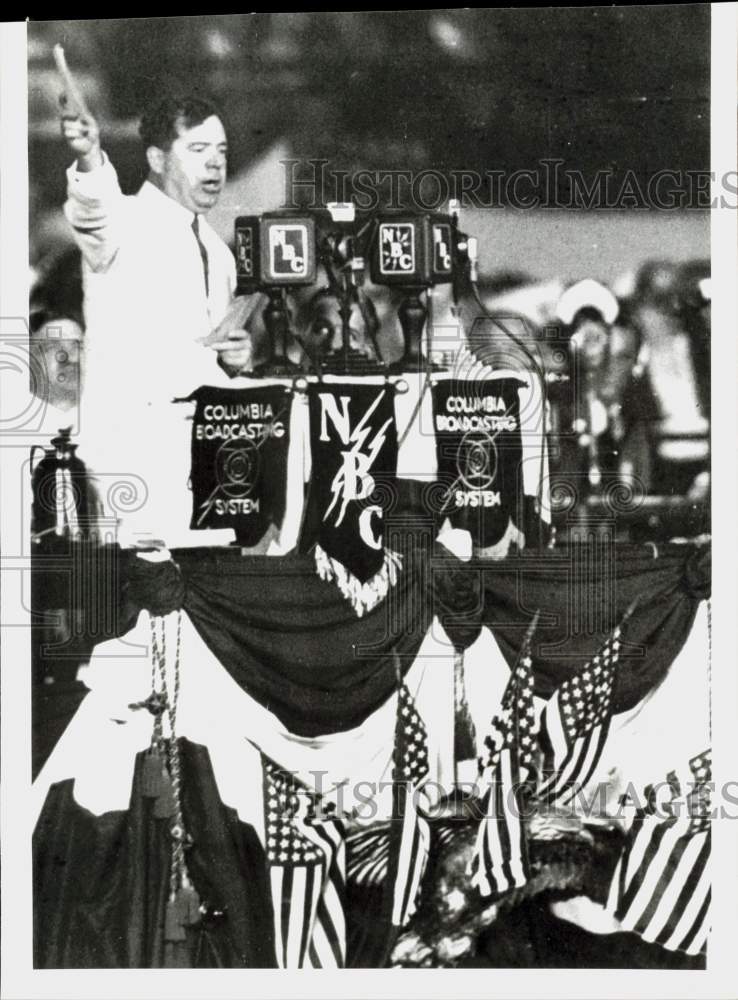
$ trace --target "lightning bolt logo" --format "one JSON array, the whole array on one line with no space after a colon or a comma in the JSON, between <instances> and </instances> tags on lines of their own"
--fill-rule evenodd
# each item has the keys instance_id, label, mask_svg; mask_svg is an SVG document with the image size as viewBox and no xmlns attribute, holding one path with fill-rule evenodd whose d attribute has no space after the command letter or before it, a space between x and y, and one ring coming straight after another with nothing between
<instances>
[{"instance_id":1,"label":"lightning bolt logo","mask_svg":"<svg viewBox=\"0 0 738 1000\"><path fill-rule=\"evenodd\" d=\"M339 414L335 397L321 394L324 433L320 436L322 440L327 440L326 425L329 416L344 445L352 445L341 452L342 462L331 483L332 500L324 516L325 522L340 502L341 506L335 522L335 528L342 524L348 504L352 500L366 499L372 493L375 483L370 470L385 442L387 428L393 422L391 417L372 435L370 419L386 393L383 389L376 397L354 429L350 431L348 408L349 397L341 397L343 412Z\"/></svg>"},{"instance_id":2,"label":"lightning bolt logo","mask_svg":"<svg viewBox=\"0 0 738 1000\"><path fill-rule=\"evenodd\" d=\"M202 511L196 522L199 527L215 504L215 496L221 486L218 484L211 493L209 497L201 504L199 510Z\"/></svg>"}]
</instances>

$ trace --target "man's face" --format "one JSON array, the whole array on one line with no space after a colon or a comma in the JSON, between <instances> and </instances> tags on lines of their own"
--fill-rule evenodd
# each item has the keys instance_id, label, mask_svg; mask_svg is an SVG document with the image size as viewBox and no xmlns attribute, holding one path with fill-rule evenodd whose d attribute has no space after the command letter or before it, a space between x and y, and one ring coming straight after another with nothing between
<instances>
[{"instance_id":1,"label":"man's face","mask_svg":"<svg viewBox=\"0 0 738 1000\"><path fill-rule=\"evenodd\" d=\"M227 144L224 128L219 118L212 116L201 123L188 129L178 125L178 135L168 151L164 151L159 174L163 192L194 213L206 212L216 204L226 179L226 166Z\"/></svg>"},{"instance_id":2,"label":"man's face","mask_svg":"<svg viewBox=\"0 0 738 1000\"><path fill-rule=\"evenodd\" d=\"M31 385L32 394L64 411L79 404L81 347L82 330L78 323L68 318L58 318L45 323L31 338L30 345L32 363L30 367Z\"/></svg>"}]
</instances>

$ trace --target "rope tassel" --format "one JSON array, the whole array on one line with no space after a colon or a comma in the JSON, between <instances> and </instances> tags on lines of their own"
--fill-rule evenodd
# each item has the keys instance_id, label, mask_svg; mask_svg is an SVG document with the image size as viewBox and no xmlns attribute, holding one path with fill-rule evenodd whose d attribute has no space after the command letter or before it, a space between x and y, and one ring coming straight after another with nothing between
<instances>
[{"instance_id":1,"label":"rope tassel","mask_svg":"<svg viewBox=\"0 0 738 1000\"><path fill-rule=\"evenodd\" d=\"M155 801L153 813L155 818L160 819L165 819L177 816L177 803L175 799L174 790L172 780L164 767L160 776L160 788L159 793Z\"/></svg>"},{"instance_id":2,"label":"rope tassel","mask_svg":"<svg viewBox=\"0 0 738 1000\"><path fill-rule=\"evenodd\" d=\"M186 940L186 934L185 925L181 916L181 910L176 893L168 899L165 914L164 940L170 942L181 942Z\"/></svg>"},{"instance_id":3,"label":"rope tassel","mask_svg":"<svg viewBox=\"0 0 738 1000\"><path fill-rule=\"evenodd\" d=\"M151 700L162 706L162 711L155 714L151 746L144 759L142 774L142 792L145 797L154 798L153 814L156 819L171 819L169 831L172 841L169 874L169 890L164 919L164 940L169 947L170 963L179 966L189 966L187 950L181 947L187 941L186 928L200 921L200 897L190 879L185 858L185 849L192 841L185 828L182 805L182 775L179 743L176 728L180 681L181 611L178 615L176 649L173 676L173 690L169 696L166 663L166 621L161 622L161 645L159 642L155 620L151 618L152 678L152 691ZM168 715L169 739L164 740L162 716Z\"/></svg>"},{"instance_id":4,"label":"rope tassel","mask_svg":"<svg viewBox=\"0 0 738 1000\"><path fill-rule=\"evenodd\" d=\"M164 784L165 764L157 747L151 747L145 756L143 763L141 781L141 793L145 798L158 799L163 792Z\"/></svg>"},{"instance_id":5,"label":"rope tassel","mask_svg":"<svg viewBox=\"0 0 738 1000\"><path fill-rule=\"evenodd\" d=\"M165 941L172 942L181 942L186 940L186 927L198 924L200 920L200 896L188 880L170 896L167 902L165 917Z\"/></svg>"},{"instance_id":6,"label":"rope tassel","mask_svg":"<svg viewBox=\"0 0 738 1000\"><path fill-rule=\"evenodd\" d=\"M177 890L175 901L176 909L181 923L185 926L191 926L197 924L200 919L200 899L199 895L191 883L188 881Z\"/></svg>"}]
</instances>

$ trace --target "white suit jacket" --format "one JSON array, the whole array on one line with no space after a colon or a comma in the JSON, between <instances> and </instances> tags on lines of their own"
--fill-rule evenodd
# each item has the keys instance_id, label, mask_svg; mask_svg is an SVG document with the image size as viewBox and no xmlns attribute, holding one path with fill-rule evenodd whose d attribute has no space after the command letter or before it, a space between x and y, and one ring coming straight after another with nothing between
<instances>
[{"instance_id":1,"label":"white suit jacket","mask_svg":"<svg viewBox=\"0 0 738 1000\"><path fill-rule=\"evenodd\" d=\"M192 498L188 490L190 435L187 406L172 404L172 398L186 396L201 384L229 385L231 379L218 367L216 351L196 343L218 325L232 300L235 287L235 263L230 251L201 215L200 236L208 254L209 292L207 296L200 250L192 230L193 214L147 181L135 196L123 196L113 164L105 157L102 166L88 173L79 172L74 164L67 172L69 196L64 209L84 258L83 273L85 300L85 361L80 422L80 454L99 479L99 487L111 513L122 517L122 540L149 533L173 544L211 544L232 539L233 532L188 532Z\"/></svg>"}]
</instances>

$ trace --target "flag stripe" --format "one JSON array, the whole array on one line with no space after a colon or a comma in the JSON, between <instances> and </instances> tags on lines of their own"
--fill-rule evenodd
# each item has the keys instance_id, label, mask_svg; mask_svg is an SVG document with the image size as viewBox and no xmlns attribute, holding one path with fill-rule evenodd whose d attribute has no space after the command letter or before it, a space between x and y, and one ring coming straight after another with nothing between
<instances>
[{"instance_id":1,"label":"flag stripe","mask_svg":"<svg viewBox=\"0 0 738 1000\"><path fill-rule=\"evenodd\" d=\"M405 922L415 913L418 893L427 855L429 837L426 837L427 823L418 816L413 835L413 852L412 865L403 900L403 910Z\"/></svg>"},{"instance_id":2,"label":"flag stripe","mask_svg":"<svg viewBox=\"0 0 738 1000\"><path fill-rule=\"evenodd\" d=\"M561 798L566 796L567 792L572 792L576 790L579 773L587 754L590 743L589 736L578 736L568 749L556 773L554 785L546 795L547 802L553 804Z\"/></svg>"},{"instance_id":3,"label":"flag stripe","mask_svg":"<svg viewBox=\"0 0 738 1000\"><path fill-rule=\"evenodd\" d=\"M492 790L490 786L482 799L482 807L483 813L476 834L474 851L466 872L471 875L472 885L476 887L482 895L487 895L492 891L489 882L489 876L492 866L487 840L487 826L490 822L489 815L491 804Z\"/></svg>"},{"instance_id":4,"label":"flag stripe","mask_svg":"<svg viewBox=\"0 0 738 1000\"><path fill-rule=\"evenodd\" d=\"M681 943L681 948L688 954L698 954L705 946L709 931L709 909L711 898L711 889L708 887L703 903L688 933Z\"/></svg>"},{"instance_id":5,"label":"flag stripe","mask_svg":"<svg viewBox=\"0 0 738 1000\"><path fill-rule=\"evenodd\" d=\"M660 871L656 872L658 879L647 905L640 915L635 929L647 940L654 941L664 925L672 909L676 904L680 886L690 875L700 845L695 844L694 839L679 835L672 840L668 854L664 857L665 852L662 847ZM672 833L676 836L677 830L673 829Z\"/></svg>"},{"instance_id":6,"label":"flag stripe","mask_svg":"<svg viewBox=\"0 0 738 1000\"><path fill-rule=\"evenodd\" d=\"M497 828L498 824L499 806L496 796L497 783L493 781L484 800L485 817L480 824L477 835L477 845L475 851L473 884L477 886L482 895L488 895L496 891L499 877L504 863L504 851L500 842L500 832Z\"/></svg>"},{"instance_id":7,"label":"flag stripe","mask_svg":"<svg viewBox=\"0 0 738 1000\"><path fill-rule=\"evenodd\" d=\"M510 887L523 885L527 880L527 874L525 870L525 857L526 849L523 825L520 814L520 775L517 767L513 763L510 751L506 751L501 757L503 779L500 791L500 800L503 812L503 821L511 845L515 843L515 850L508 850L506 867L510 878ZM506 797L512 798L512 803L506 803Z\"/></svg>"},{"instance_id":8,"label":"flag stripe","mask_svg":"<svg viewBox=\"0 0 738 1000\"><path fill-rule=\"evenodd\" d=\"M291 866L285 869L285 875L284 884L286 888L283 898L283 904L282 909L284 934L286 946L285 951L285 962L287 968L301 968L303 956L301 946L302 934L306 923L309 918L309 911L311 900L308 899L307 872L304 867ZM301 919L297 920L293 919L293 915L301 913Z\"/></svg>"},{"instance_id":9,"label":"flag stripe","mask_svg":"<svg viewBox=\"0 0 738 1000\"><path fill-rule=\"evenodd\" d=\"M618 660L620 626L612 631L594 658L563 683L554 693L544 708L541 718L539 742L543 753L543 775L538 791L539 798L549 806L569 804L590 779L599 761L608 735L616 664Z\"/></svg>"},{"instance_id":10,"label":"flag stripe","mask_svg":"<svg viewBox=\"0 0 738 1000\"><path fill-rule=\"evenodd\" d=\"M652 839L656 849L649 864L642 864L628 888L626 896L630 901L626 917L630 928L640 934L647 927L649 919L659 902L659 886L663 871L672 856L674 845L679 835L679 831L674 829L674 825L668 825L662 830L658 829ZM650 854L649 846L644 857Z\"/></svg>"},{"instance_id":11,"label":"flag stripe","mask_svg":"<svg viewBox=\"0 0 738 1000\"><path fill-rule=\"evenodd\" d=\"M274 919L275 954L277 967L293 969L308 967L345 967L345 833L342 822L334 818L326 819L317 794L298 782L294 776L263 756L265 828L265 841Z\"/></svg>"},{"instance_id":12,"label":"flag stripe","mask_svg":"<svg viewBox=\"0 0 738 1000\"><path fill-rule=\"evenodd\" d=\"M586 758L588 737L578 735L570 746L564 736L558 706L555 711L549 711L548 707L544 710L542 721L546 728L553 730L553 738L549 744L551 748L545 769L549 775L548 780L540 787L539 794L549 801L570 787L582 761Z\"/></svg>"},{"instance_id":13,"label":"flag stripe","mask_svg":"<svg viewBox=\"0 0 738 1000\"><path fill-rule=\"evenodd\" d=\"M345 962L338 939L339 934L332 921L324 900L321 898L318 904L317 917L312 939L311 946L318 960L317 968L342 968Z\"/></svg>"},{"instance_id":14,"label":"flag stripe","mask_svg":"<svg viewBox=\"0 0 738 1000\"><path fill-rule=\"evenodd\" d=\"M605 725L598 725L585 737L579 737L575 745L577 753L573 775L570 775L560 793L555 794L555 804L565 805L569 803L582 788L586 786L600 758L609 730L609 723Z\"/></svg>"},{"instance_id":15,"label":"flag stripe","mask_svg":"<svg viewBox=\"0 0 738 1000\"><path fill-rule=\"evenodd\" d=\"M403 682L398 691L393 761L392 820L390 829L391 845L388 856L388 871L387 884L391 889L391 905L389 909L389 924L396 929L405 925L415 911L417 899L426 865L430 841L430 832L427 821L418 810L417 795L429 774L427 732L407 686Z\"/></svg>"},{"instance_id":16,"label":"flag stripe","mask_svg":"<svg viewBox=\"0 0 738 1000\"><path fill-rule=\"evenodd\" d=\"M315 867L315 877L318 882L316 897L316 911L313 924L311 924L314 947L321 968L331 967L342 968L345 964L345 947L346 935L344 907L345 903L345 884L344 880L345 858L345 849L343 844L342 829L336 820L304 825L301 830L324 854L325 862Z\"/></svg>"},{"instance_id":17,"label":"flag stripe","mask_svg":"<svg viewBox=\"0 0 738 1000\"><path fill-rule=\"evenodd\" d=\"M349 871L351 872L356 868L368 857L372 857L377 847L382 841L385 836L384 832L370 834L366 836L362 835L361 841L356 845L351 837L347 842L349 861Z\"/></svg>"},{"instance_id":18,"label":"flag stripe","mask_svg":"<svg viewBox=\"0 0 738 1000\"><path fill-rule=\"evenodd\" d=\"M308 941L308 932L312 923L311 916L313 897L308 877L308 869L304 866L296 866L285 869L285 884L290 885L290 891L283 897L283 924L286 924L286 964L287 968L302 968ZM302 908L302 918L298 922L291 918L293 913L299 913Z\"/></svg>"},{"instance_id":19,"label":"flag stripe","mask_svg":"<svg viewBox=\"0 0 738 1000\"><path fill-rule=\"evenodd\" d=\"M582 769L582 773L579 777L578 782L579 789L586 786L595 770L600 759L609 734L610 724L610 717L608 716L607 720L594 728L590 744L591 752Z\"/></svg>"},{"instance_id":20,"label":"flag stripe","mask_svg":"<svg viewBox=\"0 0 738 1000\"><path fill-rule=\"evenodd\" d=\"M282 890L284 878L284 869L278 866L270 868L270 879L273 907L273 914L275 937L275 947L277 963L280 968L286 968L286 958L284 928L283 901Z\"/></svg>"},{"instance_id":21,"label":"flag stripe","mask_svg":"<svg viewBox=\"0 0 738 1000\"><path fill-rule=\"evenodd\" d=\"M655 923L661 927L657 940L659 944L670 938L689 900L697 890L709 853L709 847L705 835L684 836L679 847L680 854L676 869L668 872L662 877L662 883L668 879L668 883L663 888L659 910L655 916ZM667 911L664 919L663 910Z\"/></svg>"},{"instance_id":22,"label":"flag stripe","mask_svg":"<svg viewBox=\"0 0 738 1000\"><path fill-rule=\"evenodd\" d=\"M348 860L347 872L348 878L353 882L360 884L370 883L377 884L386 878L389 865L390 841L390 832L388 828L384 828L370 834L359 834L360 841L356 847L357 835L347 841Z\"/></svg>"},{"instance_id":23,"label":"flag stripe","mask_svg":"<svg viewBox=\"0 0 738 1000\"><path fill-rule=\"evenodd\" d=\"M483 896L501 893L528 881L528 869L525 826L520 815L523 780L528 781L537 764L532 664L529 647L531 635L527 635L520 653L506 686L498 712L492 720L490 733L484 742L490 752L482 773L483 808L472 857L468 870L472 877L472 883Z\"/></svg>"},{"instance_id":24,"label":"flag stripe","mask_svg":"<svg viewBox=\"0 0 738 1000\"><path fill-rule=\"evenodd\" d=\"M519 783L519 773L513 765L510 750L505 750L500 754L495 771L495 776L485 797L485 817L478 830L474 861L472 866L473 882L483 895L497 894L525 884L528 877L525 827L520 814L521 805ZM505 801L509 797L513 799L512 803Z\"/></svg>"},{"instance_id":25,"label":"flag stripe","mask_svg":"<svg viewBox=\"0 0 738 1000\"><path fill-rule=\"evenodd\" d=\"M495 892L497 885L495 873L501 872L503 861L503 856L500 850L499 836L495 836L493 831L497 823L498 806L493 786L486 801L486 808L490 811L489 816L480 827L479 834L481 844L483 864L480 874L480 890L485 895Z\"/></svg>"},{"instance_id":26,"label":"flag stripe","mask_svg":"<svg viewBox=\"0 0 738 1000\"><path fill-rule=\"evenodd\" d=\"M418 874L424 866L423 838L419 827L424 821L417 814L413 800L414 796L405 787L404 792L404 806L397 878L395 884L395 896L392 917L392 923L401 928L412 913L419 882Z\"/></svg>"},{"instance_id":27,"label":"flag stripe","mask_svg":"<svg viewBox=\"0 0 738 1000\"><path fill-rule=\"evenodd\" d=\"M511 857L512 841L505 811L505 788L503 780L504 761L509 759L509 750L504 750L501 755L497 766L493 789L494 815L494 821L487 825L487 837L493 859L493 865L491 871L492 878L491 883L495 892L501 892L513 884L513 876L511 868Z\"/></svg>"},{"instance_id":28,"label":"flag stripe","mask_svg":"<svg viewBox=\"0 0 738 1000\"><path fill-rule=\"evenodd\" d=\"M657 939L657 943L667 947L678 948L682 939L686 936L694 922L696 914L700 912L705 899L710 889L710 876L708 866L710 844L707 834L699 834L698 838L703 840L698 857L677 898L674 910Z\"/></svg>"},{"instance_id":29,"label":"flag stripe","mask_svg":"<svg viewBox=\"0 0 738 1000\"><path fill-rule=\"evenodd\" d=\"M709 751L689 761L694 780L692 791L682 794L674 771L667 778L674 800L686 806L686 813L664 819L655 813L654 786L646 788L646 809L637 812L628 835L628 843L615 871L608 896L607 908L619 919L624 929L635 931L645 940L671 950L677 950L695 955L705 952L710 925L709 906L711 896L709 866L711 839L710 825L710 762Z\"/></svg>"},{"instance_id":30,"label":"flag stripe","mask_svg":"<svg viewBox=\"0 0 738 1000\"><path fill-rule=\"evenodd\" d=\"M585 734L577 736L570 746L565 741L558 703L546 705L541 718L541 742L544 749L544 773L549 775L539 788L538 795L549 804L566 804L587 784L599 761L609 732L609 718L605 723L597 725Z\"/></svg>"},{"instance_id":31,"label":"flag stripe","mask_svg":"<svg viewBox=\"0 0 738 1000\"><path fill-rule=\"evenodd\" d=\"M620 902L624 901L625 892L636 871L642 864L644 855L647 850L652 837L652 831L643 831L646 824L646 815L638 813L631 826L629 833L631 844L630 850L626 855L622 864ZM654 852L658 846L654 845Z\"/></svg>"},{"instance_id":32,"label":"flag stripe","mask_svg":"<svg viewBox=\"0 0 738 1000\"><path fill-rule=\"evenodd\" d=\"M372 840L372 849L362 853L361 857L358 861L352 857L348 867L348 877L353 881L359 884L364 884L368 882L375 883L382 881L387 876L389 857L390 838L388 832L382 836Z\"/></svg>"},{"instance_id":33,"label":"flag stripe","mask_svg":"<svg viewBox=\"0 0 738 1000\"><path fill-rule=\"evenodd\" d=\"M401 926L401 902L404 895L404 880L406 876L406 868L409 851L411 846L407 842L407 786L403 781L395 785L393 798L395 806L393 816L400 818L400 834L396 869L394 874L393 901L391 920L394 925Z\"/></svg>"},{"instance_id":34,"label":"flag stripe","mask_svg":"<svg viewBox=\"0 0 738 1000\"><path fill-rule=\"evenodd\" d=\"M382 855L375 859L358 873L356 880L358 884L381 884L387 877L389 865L389 844Z\"/></svg>"},{"instance_id":35,"label":"flag stripe","mask_svg":"<svg viewBox=\"0 0 738 1000\"><path fill-rule=\"evenodd\" d=\"M332 866L324 893L319 905L319 926L326 936L335 960L335 967L340 968L345 967L346 951L346 935L345 896L343 879L338 877L341 863L338 855Z\"/></svg>"},{"instance_id":36,"label":"flag stripe","mask_svg":"<svg viewBox=\"0 0 738 1000\"><path fill-rule=\"evenodd\" d=\"M639 893L645 896L654 886L644 887L651 871L650 882L654 884L659 876L656 868L652 867L655 858L661 849L662 842L672 831L673 823L664 820L660 823L644 823L635 842L633 854L636 856L630 858L626 875L626 887L619 904L619 913L626 914L633 905ZM638 852L642 856L638 860Z\"/></svg>"}]
</instances>

